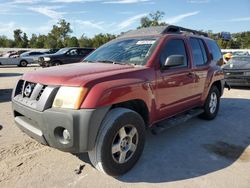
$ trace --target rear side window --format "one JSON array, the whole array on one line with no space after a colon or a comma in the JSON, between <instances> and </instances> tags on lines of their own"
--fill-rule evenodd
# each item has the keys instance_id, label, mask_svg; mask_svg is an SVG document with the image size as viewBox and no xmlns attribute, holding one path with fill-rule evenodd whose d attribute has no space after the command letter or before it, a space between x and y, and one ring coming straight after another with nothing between
<instances>
[{"instance_id":1,"label":"rear side window","mask_svg":"<svg viewBox=\"0 0 250 188\"><path fill-rule=\"evenodd\" d=\"M167 58L172 55L183 55L184 57L184 65L180 66L181 67L187 67L188 62L187 61L187 57L185 45L183 40L179 39L172 39L166 43L164 48L161 54L160 60L161 66L163 66Z\"/></svg>"},{"instance_id":2,"label":"rear side window","mask_svg":"<svg viewBox=\"0 0 250 188\"><path fill-rule=\"evenodd\" d=\"M194 64L198 66L206 64L208 59L207 56L206 51L204 45L204 44L201 39L192 38L189 40L192 51L192 53Z\"/></svg>"},{"instance_id":3,"label":"rear side window","mask_svg":"<svg viewBox=\"0 0 250 188\"><path fill-rule=\"evenodd\" d=\"M222 57L221 51L219 47L215 41L211 40L207 40L208 50L209 48L210 53L212 53L213 59L213 60L218 62L219 61L223 58Z\"/></svg>"},{"instance_id":4,"label":"rear side window","mask_svg":"<svg viewBox=\"0 0 250 188\"><path fill-rule=\"evenodd\" d=\"M79 55L87 55L93 50L88 49L79 49Z\"/></svg>"},{"instance_id":5,"label":"rear side window","mask_svg":"<svg viewBox=\"0 0 250 188\"><path fill-rule=\"evenodd\" d=\"M38 52L31 52L30 55L42 55L44 53Z\"/></svg>"},{"instance_id":6,"label":"rear side window","mask_svg":"<svg viewBox=\"0 0 250 188\"><path fill-rule=\"evenodd\" d=\"M208 59L206 51L204 44L204 42L200 39L198 40L202 51L203 58L205 63L207 63Z\"/></svg>"}]
</instances>

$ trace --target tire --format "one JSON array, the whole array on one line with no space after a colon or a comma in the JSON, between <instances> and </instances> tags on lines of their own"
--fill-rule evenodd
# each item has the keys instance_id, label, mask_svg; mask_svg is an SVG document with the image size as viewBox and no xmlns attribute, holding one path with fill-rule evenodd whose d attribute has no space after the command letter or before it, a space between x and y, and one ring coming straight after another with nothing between
<instances>
[{"instance_id":1,"label":"tire","mask_svg":"<svg viewBox=\"0 0 250 188\"><path fill-rule=\"evenodd\" d=\"M216 86L212 86L210 90L204 106L204 113L203 113L199 116L203 119L210 120L214 119L217 115L219 109L220 103L220 93L217 87Z\"/></svg>"},{"instance_id":2,"label":"tire","mask_svg":"<svg viewBox=\"0 0 250 188\"><path fill-rule=\"evenodd\" d=\"M137 113L129 109L123 108L115 108L110 111L106 116L101 125L101 127L97 137L95 146L88 154L91 162L95 168L104 173L113 176L118 176L123 174L129 171L136 163L140 157L142 153L144 147L145 139L145 127L144 122L141 116Z\"/></svg>"},{"instance_id":3,"label":"tire","mask_svg":"<svg viewBox=\"0 0 250 188\"><path fill-rule=\"evenodd\" d=\"M19 64L20 67L26 67L28 63L27 61L23 60L21 60Z\"/></svg>"},{"instance_id":4,"label":"tire","mask_svg":"<svg viewBox=\"0 0 250 188\"><path fill-rule=\"evenodd\" d=\"M51 65L51 63L45 62L44 62L43 66L44 68L52 66Z\"/></svg>"},{"instance_id":5,"label":"tire","mask_svg":"<svg viewBox=\"0 0 250 188\"><path fill-rule=\"evenodd\" d=\"M52 63L53 64L49 66L58 66L62 64L60 61L55 61Z\"/></svg>"}]
</instances>

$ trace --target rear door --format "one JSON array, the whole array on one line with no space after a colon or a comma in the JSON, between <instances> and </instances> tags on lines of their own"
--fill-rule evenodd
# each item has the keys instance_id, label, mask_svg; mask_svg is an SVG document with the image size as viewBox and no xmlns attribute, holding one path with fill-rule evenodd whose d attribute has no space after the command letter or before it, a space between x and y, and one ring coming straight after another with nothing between
<instances>
[{"instance_id":1,"label":"rear door","mask_svg":"<svg viewBox=\"0 0 250 188\"><path fill-rule=\"evenodd\" d=\"M166 40L160 55L160 63L162 68L163 66L167 58L172 55L184 55L184 65L176 67L166 68L168 69L161 68L161 69L157 71L157 90L156 88L157 96L156 103L158 111L158 119L163 119L181 112L186 110L194 105L194 95L193 91L194 77L192 72L192 68L190 56L187 49L187 44L184 38L177 37L172 37Z\"/></svg>"},{"instance_id":2,"label":"rear door","mask_svg":"<svg viewBox=\"0 0 250 188\"><path fill-rule=\"evenodd\" d=\"M194 85L193 89L194 95L199 96L199 101L204 90L209 67L209 61L207 53L209 51L206 48L204 41L200 38L191 37L190 39L189 37L189 43L191 51L192 57L192 61L194 66L193 71L195 77L194 81Z\"/></svg>"}]
</instances>

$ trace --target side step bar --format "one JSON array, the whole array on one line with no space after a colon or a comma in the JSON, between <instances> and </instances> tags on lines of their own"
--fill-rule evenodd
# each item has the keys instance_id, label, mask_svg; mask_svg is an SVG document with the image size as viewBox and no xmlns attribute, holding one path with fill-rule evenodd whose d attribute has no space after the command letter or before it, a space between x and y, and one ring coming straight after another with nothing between
<instances>
[{"instance_id":1,"label":"side step bar","mask_svg":"<svg viewBox=\"0 0 250 188\"><path fill-rule=\"evenodd\" d=\"M158 123L152 128L151 132L154 134L158 134L168 129L183 123L190 119L199 115L203 113L204 111L204 110L200 108L195 108L197 109L193 109L176 116L173 117L162 121Z\"/></svg>"}]
</instances>

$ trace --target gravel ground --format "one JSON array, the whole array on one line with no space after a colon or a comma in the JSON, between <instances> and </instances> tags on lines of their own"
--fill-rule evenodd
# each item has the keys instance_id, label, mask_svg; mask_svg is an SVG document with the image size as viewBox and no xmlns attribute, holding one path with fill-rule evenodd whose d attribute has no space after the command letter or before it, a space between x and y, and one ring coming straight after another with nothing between
<instances>
[{"instance_id":1,"label":"gravel ground","mask_svg":"<svg viewBox=\"0 0 250 188\"><path fill-rule=\"evenodd\" d=\"M110 177L98 172L90 165L89 160L86 154L76 155L59 151L40 144L30 138L19 130L15 125L12 117L10 97L11 91L19 77L24 73L39 68L35 66L25 68L0 66L0 187L101 187L162 187L211 188L215 187L224 188L238 187L237 188L250 188L250 146L250 90L246 89L234 89L226 91L221 101L221 108L217 118L212 121L206 121L195 118L179 126L173 128L156 136L148 132L146 145L143 155L137 164L130 172L123 176L118 178Z\"/></svg>"}]
</instances>

